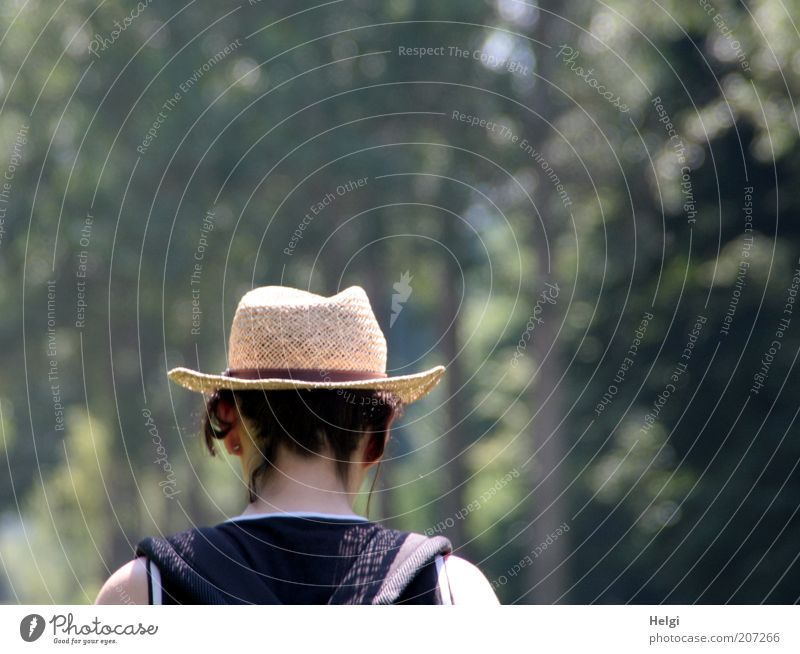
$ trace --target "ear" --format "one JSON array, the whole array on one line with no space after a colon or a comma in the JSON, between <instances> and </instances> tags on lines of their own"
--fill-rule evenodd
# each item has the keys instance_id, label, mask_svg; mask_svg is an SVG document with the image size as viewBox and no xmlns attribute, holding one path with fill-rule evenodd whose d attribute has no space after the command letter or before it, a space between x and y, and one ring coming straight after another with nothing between
<instances>
[{"instance_id":1,"label":"ear","mask_svg":"<svg viewBox=\"0 0 800 654\"><path fill-rule=\"evenodd\" d=\"M226 449L228 453L234 456L242 456L241 440L239 430L238 420L226 435L223 440Z\"/></svg>"},{"instance_id":2,"label":"ear","mask_svg":"<svg viewBox=\"0 0 800 654\"><path fill-rule=\"evenodd\" d=\"M239 417L239 413L237 408L234 403L225 399L219 401L216 407L216 414L220 420L226 423L236 423Z\"/></svg>"},{"instance_id":3,"label":"ear","mask_svg":"<svg viewBox=\"0 0 800 654\"><path fill-rule=\"evenodd\" d=\"M226 449L229 454L236 456L241 456L242 450L240 428L240 417L238 409L234 402L221 401L217 407L217 414L220 420L232 426L223 440Z\"/></svg>"},{"instance_id":4,"label":"ear","mask_svg":"<svg viewBox=\"0 0 800 654\"><path fill-rule=\"evenodd\" d=\"M381 434L370 434L365 438L366 442L363 457L363 465L367 469L379 461L383 455L390 436L390 432L388 429Z\"/></svg>"}]
</instances>

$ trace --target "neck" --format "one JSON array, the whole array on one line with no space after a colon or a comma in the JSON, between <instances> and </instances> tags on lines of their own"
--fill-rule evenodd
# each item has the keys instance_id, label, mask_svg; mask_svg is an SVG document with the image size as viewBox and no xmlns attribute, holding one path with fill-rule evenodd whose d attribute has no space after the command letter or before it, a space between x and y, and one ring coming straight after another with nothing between
<instances>
[{"instance_id":1,"label":"neck","mask_svg":"<svg viewBox=\"0 0 800 654\"><path fill-rule=\"evenodd\" d=\"M243 515L302 511L343 515L352 515L354 511L352 505L355 495L347 491L336 473L336 469L333 461L320 457L303 458L295 456L285 456L279 458L277 467L270 470L264 481L256 493L256 499L245 508Z\"/></svg>"}]
</instances>

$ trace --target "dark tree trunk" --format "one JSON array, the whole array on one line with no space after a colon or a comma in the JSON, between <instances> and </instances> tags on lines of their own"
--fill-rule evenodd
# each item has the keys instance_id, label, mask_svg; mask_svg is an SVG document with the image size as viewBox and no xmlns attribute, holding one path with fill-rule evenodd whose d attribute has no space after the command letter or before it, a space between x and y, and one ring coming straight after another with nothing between
<instances>
[{"instance_id":1,"label":"dark tree trunk","mask_svg":"<svg viewBox=\"0 0 800 654\"><path fill-rule=\"evenodd\" d=\"M547 231L546 241L537 217L526 230L528 248L535 256L535 278L531 279L526 293L532 308L540 297L546 282L557 283L560 290L556 305L545 305L542 324L537 325L529 349L537 368L527 395L531 414L537 416L531 424L531 459L527 473L533 492L529 501L528 520L533 521L521 540L526 554L543 544L548 545L534 560L534 566L528 566L521 593L531 590L522 601L540 604L557 603L567 588L567 576L564 563L567 555L567 535L555 535L561 524L569 522L569 510L564 497L557 499L566 486L563 435L558 427L564 406L562 386L554 387L562 375L560 345L556 339L565 300L570 295L564 281L556 277L556 242L560 232L559 225L569 226L570 219L566 209L559 206L558 215L550 217L544 208L542 217ZM526 117L524 134L541 151L553 132L548 126L557 116L558 105L551 93L540 93L531 96L528 103L542 118ZM547 42L562 38L569 42L575 35L564 19L542 11L537 30L539 36L548 35ZM539 59L539 73L546 79L554 79L553 69L556 64L552 52L541 51ZM541 197L536 198L538 206L547 207L554 191L546 186L551 182L541 173L539 187ZM541 8L563 15L564 6L552 1L540 3ZM548 270L548 241L551 259Z\"/></svg>"},{"instance_id":2,"label":"dark tree trunk","mask_svg":"<svg viewBox=\"0 0 800 654\"><path fill-rule=\"evenodd\" d=\"M459 336L461 320L459 308L462 280L451 260L441 266L439 298L440 302L438 333L444 334L442 341L442 353L448 369L443 379L445 402L444 409L446 418L441 443L444 466L441 470L442 481L438 505L440 520L454 519L454 525L448 528L445 534L453 543L454 547L460 547L465 541L463 521L454 517L462 509L463 487L456 488L468 478L463 454L468 441L463 422L459 425L467 413L467 404L463 368L459 352L460 347ZM454 252L458 253L457 243L459 238L457 227L452 222L452 217L447 216L442 218L446 223L444 230L444 241Z\"/></svg>"}]
</instances>

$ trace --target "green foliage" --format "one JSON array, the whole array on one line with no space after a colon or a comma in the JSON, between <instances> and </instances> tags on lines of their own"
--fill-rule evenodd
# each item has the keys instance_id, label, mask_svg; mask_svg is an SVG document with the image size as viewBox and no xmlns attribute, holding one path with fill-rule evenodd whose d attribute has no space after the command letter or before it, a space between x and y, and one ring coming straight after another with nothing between
<instances>
[{"instance_id":1,"label":"green foliage","mask_svg":"<svg viewBox=\"0 0 800 654\"><path fill-rule=\"evenodd\" d=\"M241 293L256 285L284 283L326 294L353 283L365 286L389 341L390 369L406 372L442 362L449 366L447 382L405 414L384 461L370 513L395 526L421 532L451 518L446 534L495 581L566 522L571 528L526 571L496 589L504 602L796 602L797 491L796 393L799 316L794 316L761 394L750 388L774 337L798 260L795 181L800 168L796 103L800 54L794 20L800 3L771 1L698 3L542 2L530 15L514 2L350 2L317 8L293 1L174 9L154 2L105 48L91 54L92 39L111 38L114 22L132 14L130 2L4 5L0 9L0 176L10 163L21 126L28 126L0 235L0 337L5 355L0 381L1 447L10 471L1 475L0 597L7 602L90 602L108 573L129 559L139 538L215 522L242 510L245 496L236 461L204 454L198 435L200 398L168 384L165 371L177 365L223 370L230 321ZM639 430L681 356L698 313L708 320L683 377L649 433ZM457 56L400 57L398 46L500 51L529 66L525 75ZM743 188L753 186L753 249L728 336L721 333L743 255ZM145 411L152 416L181 492L169 500ZM646 311L654 314L624 381L613 381ZM408 270L413 292L391 329L392 286ZM336 201L313 219L287 255L293 233L314 204L333 191ZM683 164L651 101L658 95L685 148ZM453 118L454 110L503 125L518 141ZM631 108L621 113L586 79L587 70ZM682 164L688 165L697 222L688 221ZM558 300L533 313L546 282L558 282ZM479 500L512 469L520 474L485 501ZM338 184L368 176L360 190L336 194ZM193 291L199 292L200 329L193 334ZM618 392L602 412L594 410L613 382ZM571 64L556 54L563 45L579 53ZM78 299L85 278L85 319L80 326ZM65 431L56 428L56 403L64 406ZM203 217L213 209L213 229L202 235ZM215 62L216 55L239 38L242 44ZM48 305L49 281L56 281L54 306ZM540 159L518 147L524 137ZM355 507L365 511L367 487Z\"/></svg>"}]
</instances>

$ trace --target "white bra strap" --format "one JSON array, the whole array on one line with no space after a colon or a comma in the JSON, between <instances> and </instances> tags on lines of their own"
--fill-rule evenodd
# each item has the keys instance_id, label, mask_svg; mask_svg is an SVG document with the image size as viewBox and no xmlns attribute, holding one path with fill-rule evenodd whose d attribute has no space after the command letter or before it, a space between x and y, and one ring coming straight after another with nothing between
<instances>
[{"instance_id":1,"label":"white bra strap","mask_svg":"<svg viewBox=\"0 0 800 654\"><path fill-rule=\"evenodd\" d=\"M155 563L148 558L147 563L148 574L151 582L151 590L150 605L162 605L162 591L160 571Z\"/></svg>"},{"instance_id":2,"label":"white bra strap","mask_svg":"<svg viewBox=\"0 0 800 654\"><path fill-rule=\"evenodd\" d=\"M453 605L449 581L446 569L444 563L444 557L440 554L435 557L435 561L437 574L437 583L442 600L442 604L449 605Z\"/></svg>"}]
</instances>

